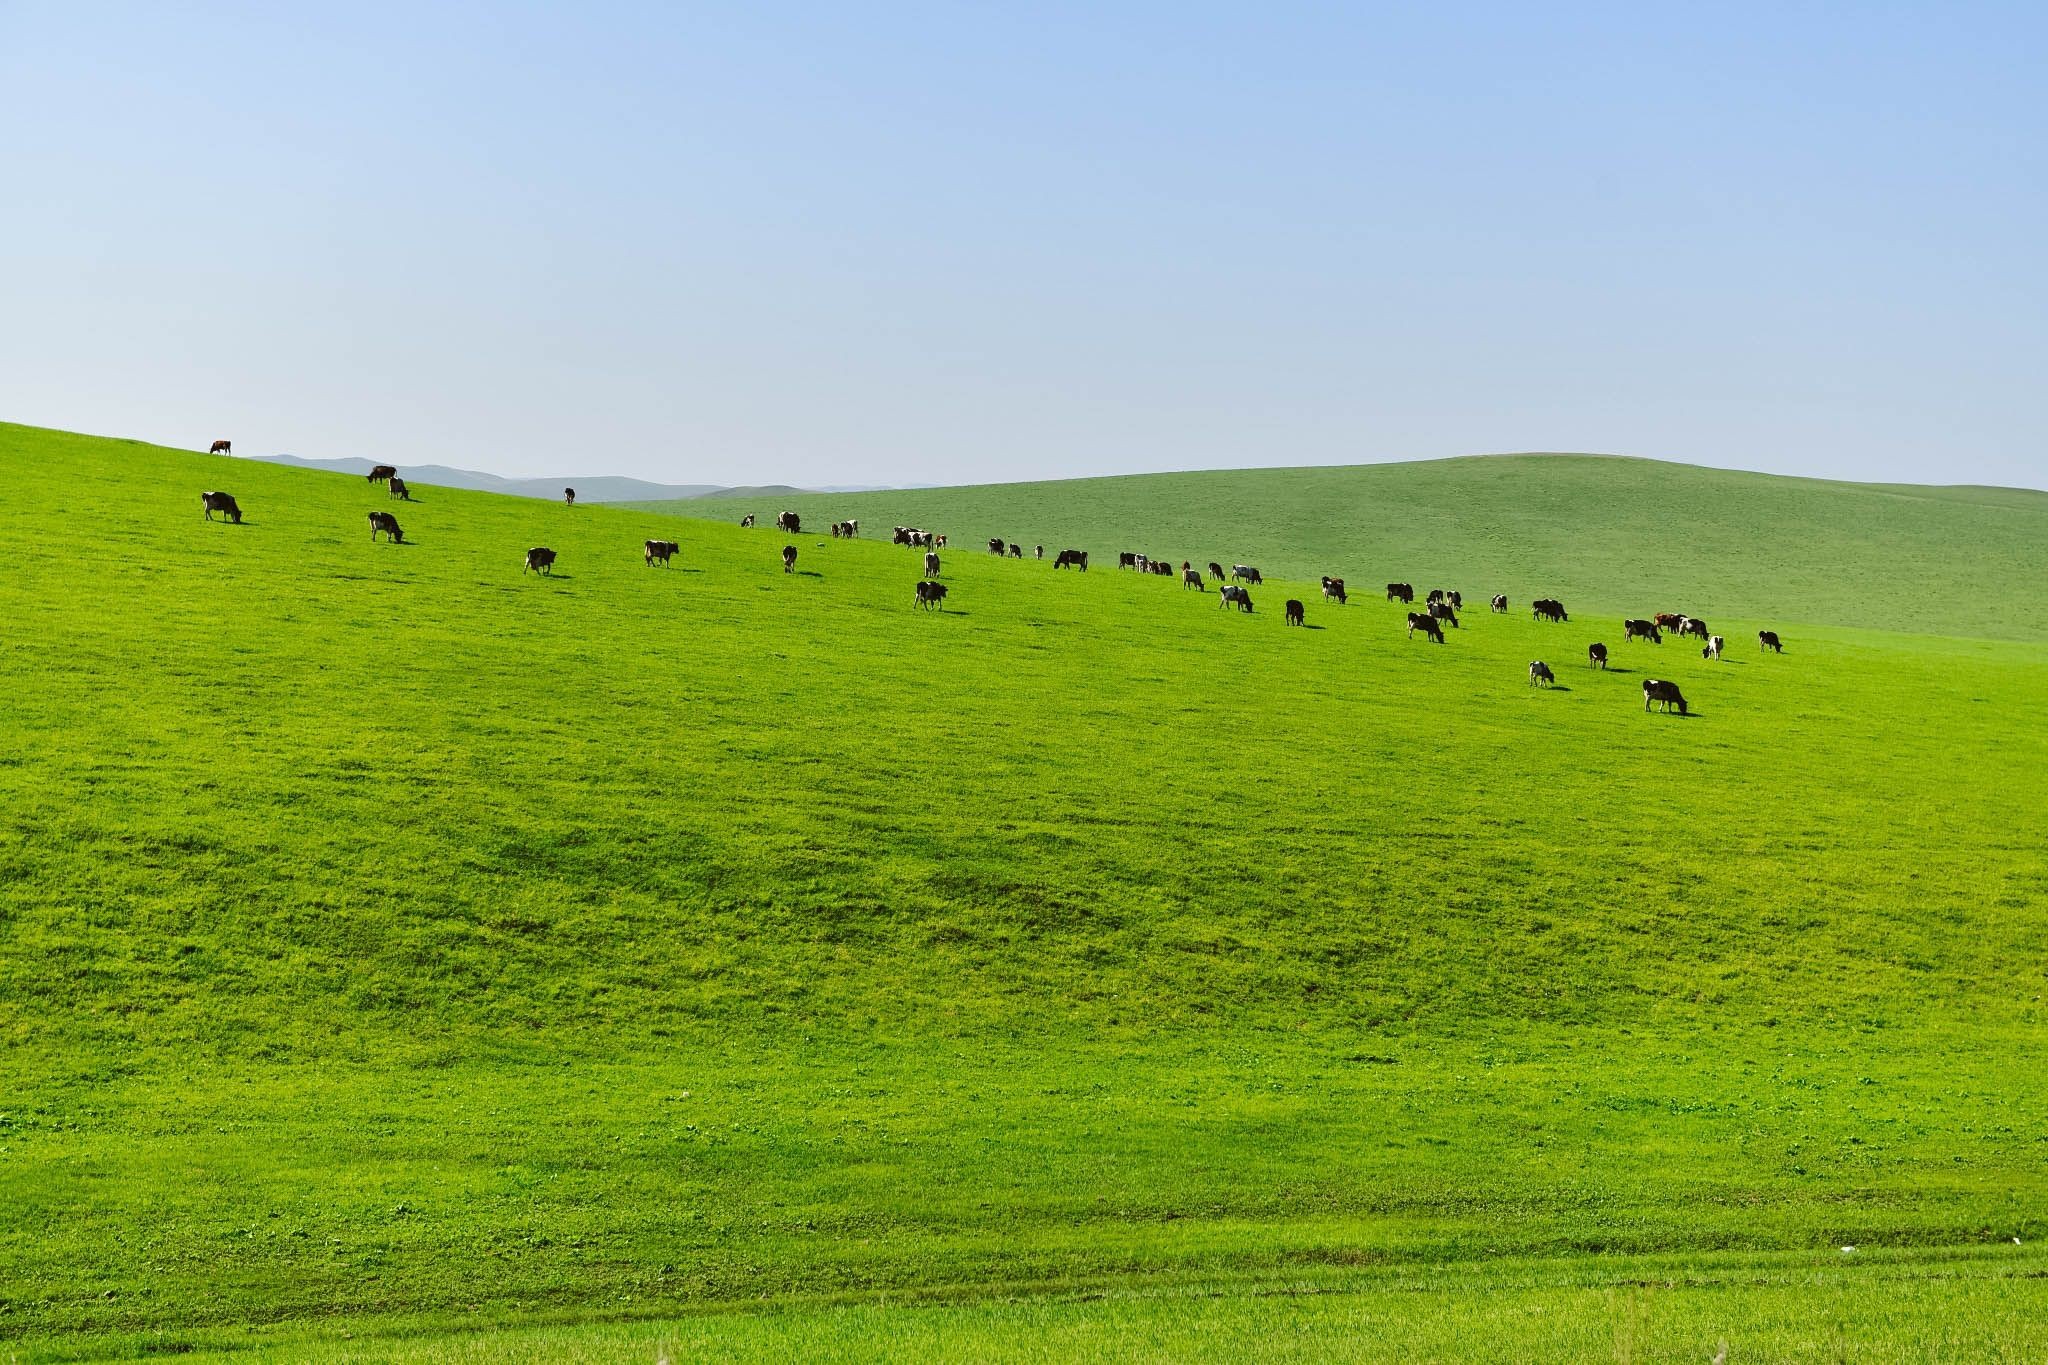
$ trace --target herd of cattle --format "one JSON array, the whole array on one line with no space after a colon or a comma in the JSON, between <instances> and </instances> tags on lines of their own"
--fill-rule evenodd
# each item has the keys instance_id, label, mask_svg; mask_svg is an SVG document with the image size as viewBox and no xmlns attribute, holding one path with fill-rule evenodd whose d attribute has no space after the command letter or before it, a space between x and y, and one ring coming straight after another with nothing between
<instances>
[{"instance_id":1,"label":"herd of cattle","mask_svg":"<svg viewBox=\"0 0 2048 1365\"><path fill-rule=\"evenodd\" d=\"M1117 567L1145 574L1179 576L1183 587L1206 592L1209 579L1218 583L1218 607L1253 614L1252 586L1264 586L1261 571L1250 565L1207 562L1207 577L1191 562L1127 551L1119 554ZM1629 618L1622 623L1624 641L1661 645L1666 635L1700 640L1703 659L1721 660L1726 642L1700 618L1681 613L1658 613L1648 618ZM923 576L915 586L914 607L941 610L949 588L938 580L947 536L915 527L894 526L892 543L923 550ZM1411 641L1419 631L1430 642L1445 644L1444 626L1458 629L1463 595L1457 590L1431 589L1425 594L1423 610L1406 612L1407 634ZM1642 683L1644 707L1689 714L1688 704L1675 682L1651 678ZM242 524L243 513L232 494L211 490L202 493L204 517ZM374 509L367 514L373 543L380 537L394 544L404 543L404 533L393 512ZM377 465L366 475L370 484L385 483L390 499L411 501L410 490L393 465ZM648 539L643 546L644 564L666 566L681 549L676 541ZM1542 597L1530 603L1533 620L1562 624L1571 620L1560 600ZM539 546L528 549L522 573L551 574L558 555L552 548ZM1055 553L1054 568L1088 570L1089 552L1069 548ZM1325 603L1348 604L1344 578L1325 576L1320 581ZM1556 678L1548 663L1534 659L1528 666L1530 686L1554 686ZM993 556L1024 559L1023 544L992 537L986 547ZM1416 589L1408 582L1388 582L1385 600L1413 606ZM1298 599L1287 599L1282 612L1286 626L1306 625L1306 606ZM801 515L787 510L776 517L775 528L789 535L801 534ZM1588 645L1588 667L1606 670L1610 653L1604 642ZM858 538L859 520L831 522L833 538ZM1758 631L1759 649L1782 653L1782 645L1775 631ZM784 572L793 574L799 551L793 544L780 551ZM1506 594L1492 595L1489 610L1498 615L1510 611ZM211 453L231 453L231 441L214 441ZM1045 548L1037 544L1031 557L1043 561ZM754 514L742 517L741 527L755 526ZM567 504L574 506L574 489L564 489Z\"/></svg>"}]
</instances>

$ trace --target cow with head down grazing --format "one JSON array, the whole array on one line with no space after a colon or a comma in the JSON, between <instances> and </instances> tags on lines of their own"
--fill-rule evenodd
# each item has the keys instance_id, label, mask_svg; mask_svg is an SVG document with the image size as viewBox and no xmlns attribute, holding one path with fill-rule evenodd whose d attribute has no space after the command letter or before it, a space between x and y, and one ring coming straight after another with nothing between
<instances>
[{"instance_id":1,"label":"cow with head down grazing","mask_svg":"<svg viewBox=\"0 0 2048 1365\"><path fill-rule=\"evenodd\" d=\"M232 441L224 439L212 441L209 451L210 454L232 454Z\"/></svg>"},{"instance_id":2,"label":"cow with head down grazing","mask_svg":"<svg viewBox=\"0 0 2048 1365\"><path fill-rule=\"evenodd\" d=\"M1650 710L1653 702L1661 704L1667 713L1675 706L1679 715L1689 715L1687 703L1676 684L1667 680L1645 679L1642 685L1645 711Z\"/></svg>"},{"instance_id":3,"label":"cow with head down grazing","mask_svg":"<svg viewBox=\"0 0 2048 1365\"><path fill-rule=\"evenodd\" d=\"M1325 601L1334 601L1340 605L1347 604L1347 596L1344 579L1325 575L1322 579L1322 590Z\"/></svg>"},{"instance_id":4,"label":"cow with head down grazing","mask_svg":"<svg viewBox=\"0 0 2048 1365\"><path fill-rule=\"evenodd\" d=\"M1530 685L1535 686L1539 684L1546 686L1551 686L1555 684L1555 677L1545 661L1537 660L1529 664Z\"/></svg>"},{"instance_id":5,"label":"cow with head down grazing","mask_svg":"<svg viewBox=\"0 0 2048 1365\"><path fill-rule=\"evenodd\" d=\"M1440 644L1444 644L1444 637L1438 619L1429 613L1411 611L1407 614L1408 626L1408 635L1411 640L1417 630L1421 630L1427 637Z\"/></svg>"},{"instance_id":6,"label":"cow with head down grazing","mask_svg":"<svg viewBox=\"0 0 2048 1365\"><path fill-rule=\"evenodd\" d=\"M385 535L390 543L403 543L403 532L395 516L390 512L370 511L368 517L374 543L380 533Z\"/></svg>"},{"instance_id":7,"label":"cow with head down grazing","mask_svg":"<svg viewBox=\"0 0 2048 1365\"><path fill-rule=\"evenodd\" d=\"M202 494L204 520L212 520L215 512L221 513L225 519L237 525L242 523L242 513L235 498L229 493L217 491L207 491Z\"/></svg>"},{"instance_id":8,"label":"cow with head down grazing","mask_svg":"<svg viewBox=\"0 0 2048 1365\"><path fill-rule=\"evenodd\" d=\"M1778 635L1775 631L1761 630L1758 633L1760 648L1769 650L1773 652L1782 653L1782 646Z\"/></svg>"}]
</instances>

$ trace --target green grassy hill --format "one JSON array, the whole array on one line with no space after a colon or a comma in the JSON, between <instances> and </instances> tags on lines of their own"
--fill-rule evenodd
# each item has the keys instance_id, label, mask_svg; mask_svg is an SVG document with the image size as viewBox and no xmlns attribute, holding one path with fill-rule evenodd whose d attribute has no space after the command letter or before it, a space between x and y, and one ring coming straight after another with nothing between
<instances>
[{"instance_id":1,"label":"green grassy hill","mask_svg":"<svg viewBox=\"0 0 2048 1365\"><path fill-rule=\"evenodd\" d=\"M1365 595L1343 610L1276 582L1244 617L1167 580L947 554L948 611L912 610L913 553L893 546L432 488L399 505L355 478L0 425L17 522L0 657L0 1338L34 1356L284 1343L364 1333L673 1315L741 1304L958 1303L951 1349L973 1355L1016 1297L1089 1296L1075 1342L1175 1354L1160 1303L1221 1293L1220 1331L1264 1332L1255 1294L1429 1289L1480 1296L1425 1346L1540 1298L1568 1342L1635 1331L1692 1349L1714 1321L1745 1323L1786 1350L1849 1340L1898 1302L1934 1303L1961 1340L2026 1355L2013 1287L2040 1283L2048 1101L2037 1083L2048 897L2048 648L2037 642L1874 633L1819 621L1883 583L1760 603L1712 578L1735 548L1667 526L1664 560L1736 646L1720 665L1679 644L1622 646L1603 620L1552 626L1475 609L1442 647L1405 639L1399 609ZM1921 567L2023 611L2030 543L1994 570L1976 557L2032 504L1929 495L1962 529L1953 557ZM1505 551L1449 518L1414 576L1486 590ZM1611 1285L1709 1285L1750 1307L1726 1318L1611 1294ZM1603 469L1631 526L1635 464L1562 464L1582 524ZM1683 684L1694 716L1645 715L1637 688L1650 671ZM1846 1284L1840 1315L1785 1324L1788 1295ZM877 1349L891 1328L839 1317L835 1350ZM244 525L202 521L205 488L237 495ZM365 512L391 508L408 543L371 544ZM642 565L646 536L683 541L672 569ZM534 544L561 552L552 579L520 573ZM1310 597L1308 630L1281 624L1287 594ZM1783 657L1755 650L1759 618L1786 634ZM1555 664L1562 687L1528 687L1533 657ZM1593 638L1615 649L1613 672L1583 666ZM1842 494L1845 543L1871 494Z\"/></svg>"},{"instance_id":2,"label":"green grassy hill","mask_svg":"<svg viewBox=\"0 0 2048 1365\"><path fill-rule=\"evenodd\" d=\"M1205 472L871 493L644 504L694 517L721 519L791 509L821 523L856 516L870 537L901 523L947 532L955 546L982 546L992 537L1108 554L1127 549L1180 561L1242 563L1309 581L1331 573L1369 590L1394 580L1459 589L1468 596L1558 596L1574 609L1643 614L1664 610L1937 634L2023 640L2048 637L2048 492L1847 484L1600 456L1523 454L1366 466Z\"/></svg>"}]
</instances>

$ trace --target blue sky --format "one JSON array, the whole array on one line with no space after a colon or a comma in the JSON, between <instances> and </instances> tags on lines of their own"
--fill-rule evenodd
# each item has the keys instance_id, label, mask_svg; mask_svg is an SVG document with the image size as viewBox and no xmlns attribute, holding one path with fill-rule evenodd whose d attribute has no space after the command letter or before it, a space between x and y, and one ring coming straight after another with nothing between
<instances>
[{"instance_id":1,"label":"blue sky","mask_svg":"<svg viewBox=\"0 0 2048 1365\"><path fill-rule=\"evenodd\" d=\"M449 463L513 474L625 473L679 482L956 482L1203 467L1372 461L1508 450L1594 450L1833 477L2048 486L2047 7L2033 6L1108 5L113 5L0 3L0 418L198 445L228 435L240 451Z\"/></svg>"}]
</instances>

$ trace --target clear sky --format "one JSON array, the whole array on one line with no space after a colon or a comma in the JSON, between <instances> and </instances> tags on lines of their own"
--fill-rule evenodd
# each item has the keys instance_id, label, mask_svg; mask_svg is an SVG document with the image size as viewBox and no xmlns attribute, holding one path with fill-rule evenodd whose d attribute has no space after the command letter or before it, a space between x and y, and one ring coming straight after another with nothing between
<instances>
[{"instance_id":1,"label":"clear sky","mask_svg":"<svg viewBox=\"0 0 2048 1365\"><path fill-rule=\"evenodd\" d=\"M1038 4L115 5L0 1L0 418L194 445L227 435L242 452L448 463L512 474L624 473L676 482L933 483L1203 467L1372 461L1494 451L1590 450L1855 479L2048 484L2048 5Z\"/></svg>"}]
</instances>

